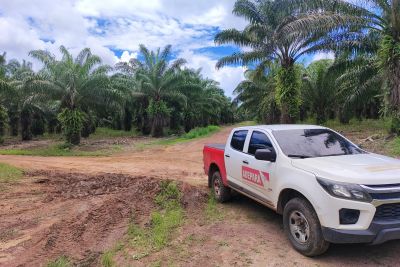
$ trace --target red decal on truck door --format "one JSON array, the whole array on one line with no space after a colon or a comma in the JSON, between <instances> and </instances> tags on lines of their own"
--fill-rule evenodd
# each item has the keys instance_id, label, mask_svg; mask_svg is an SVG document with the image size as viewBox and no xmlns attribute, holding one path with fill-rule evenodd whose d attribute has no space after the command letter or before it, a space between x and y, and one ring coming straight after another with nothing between
<instances>
[{"instance_id":1,"label":"red decal on truck door","mask_svg":"<svg viewBox=\"0 0 400 267\"><path fill-rule=\"evenodd\" d=\"M259 170L257 170L244 166L242 166L242 178L245 180L258 185L260 186L264 186L262 176L264 176L266 181L269 181L269 174L265 172L261 172L261 174Z\"/></svg>"}]
</instances>

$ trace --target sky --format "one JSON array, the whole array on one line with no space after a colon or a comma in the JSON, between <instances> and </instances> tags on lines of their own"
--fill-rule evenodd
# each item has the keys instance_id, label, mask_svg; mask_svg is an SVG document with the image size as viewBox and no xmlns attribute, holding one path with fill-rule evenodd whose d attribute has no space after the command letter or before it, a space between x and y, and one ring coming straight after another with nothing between
<instances>
[{"instance_id":1,"label":"sky","mask_svg":"<svg viewBox=\"0 0 400 267\"><path fill-rule=\"evenodd\" d=\"M235 0L98 0L0 0L0 53L7 51L7 59L26 59L33 62L35 68L40 68L40 64L28 56L29 51L37 49L46 49L58 56L59 45L65 45L75 56L82 48L89 47L96 54L102 58L105 64L113 65L120 61L127 61L133 57L137 57L139 44L143 44L151 50L171 44L174 57L187 59L187 67L196 69L201 68L203 76L218 81L228 96L232 96L232 92L238 83L244 79L244 68L240 66L230 66L217 70L214 66L220 57L231 54L240 48L228 45L216 46L213 41L215 34L224 29L230 28L243 29L247 22L231 14ZM308 60L326 58L332 55L317 54Z\"/></svg>"}]
</instances>

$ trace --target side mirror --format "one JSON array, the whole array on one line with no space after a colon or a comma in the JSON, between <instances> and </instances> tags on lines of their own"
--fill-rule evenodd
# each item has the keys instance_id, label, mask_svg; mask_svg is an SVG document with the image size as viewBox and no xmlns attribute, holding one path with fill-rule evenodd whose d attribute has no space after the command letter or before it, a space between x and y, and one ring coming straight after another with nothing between
<instances>
[{"instance_id":1,"label":"side mirror","mask_svg":"<svg viewBox=\"0 0 400 267\"><path fill-rule=\"evenodd\" d=\"M270 149L257 149L255 153L255 158L258 160L274 162L276 161L276 155L275 151L274 151Z\"/></svg>"}]
</instances>

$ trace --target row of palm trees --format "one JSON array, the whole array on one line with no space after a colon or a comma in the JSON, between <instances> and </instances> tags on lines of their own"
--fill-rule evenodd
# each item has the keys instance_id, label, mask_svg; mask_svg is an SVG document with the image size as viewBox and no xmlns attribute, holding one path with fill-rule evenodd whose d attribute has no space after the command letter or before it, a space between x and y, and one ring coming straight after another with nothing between
<instances>
[{"instance_id":1,"label":"row of palm trees","mask_svg":"<svg viewBox=\"0 0 400 267\"><path fill-rule=\"evenodd\" d=\"M238 102L243 102L242 108L251 113L257 113L264 121L275 121L278 115L280 122L289 123L304 118L306 111L320 122L331 116L338 116L344 123L352 116L375 115L379 112L392 118L392 131L400 133L400 0L377 0L357 1L335 0L236 0L233 13L247 20L249 24L242 30L230 29L220 32L215 38L216 43L221 44L233 43L246 48L241 52L220 59L216 67L222 67L229 64L242 64L251 67L246 80L236 88ZM332 62L326 61L315 64L307 70L298 62L308 56L311 56L318 52L333 52L336 59ZM260 106L264 109L251 110L255 106Z\"/></svg>"},{"instance_id":2,"label":"row of palm trees","mask_svg":"<svg viewBox=\"0 0 400 267\"><path fill-rule=\"evenodd\" d=\"M171 60L171 45L156 51L150 51L141 44L139 59L132 59L127 63L120 63L112 67L103 64L101 58L91 53L89 48L83 49L75 58L64 46L60 46L61 58L57 58L48 51L40 50L31 51L30 56L41 62L44 67L35 73L30 63L12 60L7 63L5 53L0 58L0 136L4 135L7 127L14 137L20 133L23 140L31 140L33 135L43 134L45 130L51 133L62 130L68 143L79 144L81 136L88 137L99 125L129 131L135 127L145 134L156 136L163 136L165 129L177 133L190 130L195 127L231 122L234 120L233 108L230 101L224 94L217 82L202 77L199 70L184 68L186 61L182 59Z\"/></svg>"}]
</instances>

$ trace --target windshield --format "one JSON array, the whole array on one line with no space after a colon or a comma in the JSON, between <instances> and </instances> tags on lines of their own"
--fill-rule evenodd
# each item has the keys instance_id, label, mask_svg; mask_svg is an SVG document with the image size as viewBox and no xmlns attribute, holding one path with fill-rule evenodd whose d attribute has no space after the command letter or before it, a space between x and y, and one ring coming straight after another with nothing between
<instances>
[{"instance_id":1,"label":"windshield","mask_svg":"<svg viewBox=\"0 0 400 267\"><path fill-rule=\"evenodd\" d=\"M297 158L321 157L330 156L346 155L355 154L360 154L365 152L349 142L349 141L338 134L328 129L296 129L294 130L283 130L273 131L273 134L284 154L290 157Z\"/></svg>"}]
</instances>

